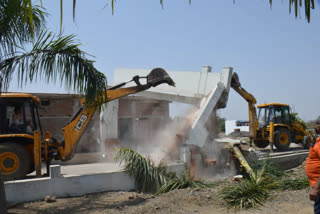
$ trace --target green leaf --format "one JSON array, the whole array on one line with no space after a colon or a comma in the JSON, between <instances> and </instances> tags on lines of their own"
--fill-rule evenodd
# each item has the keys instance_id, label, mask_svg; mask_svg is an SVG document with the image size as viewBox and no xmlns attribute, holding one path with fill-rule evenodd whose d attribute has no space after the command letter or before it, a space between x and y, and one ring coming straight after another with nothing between
<instances>
[{"instance_id":1,"label":"green leaf","mask_svg":"<svg viewBox=\"0 0 320 214\"><path fill-rule=\"evenodd\" d=\"M63 0L60 0L60 32L62 32L62 28L63 18Z\"/></svg>"}]
</instances>

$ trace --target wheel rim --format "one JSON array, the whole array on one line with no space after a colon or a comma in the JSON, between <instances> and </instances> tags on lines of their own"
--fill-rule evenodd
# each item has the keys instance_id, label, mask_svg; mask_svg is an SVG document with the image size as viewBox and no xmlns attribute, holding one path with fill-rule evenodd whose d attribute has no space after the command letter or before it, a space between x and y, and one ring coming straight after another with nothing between
<instances>
[{"instance_id":1,"label":"wheel rim","mask_svg":"<svg viewBox=\"0 0 320 214\"><path fill-rule=\"evenodd\" d=\"M5 152L0 154L0 165L2 174L6 175L10 174L14 172L18 169L19 163L19 159L17 155L13 153L9 152Z\"/></svg>"},{"instance_id":2,"label":"wheel rim","mask_svg":"<svg viewBox=\"0 0 320 214\"><path fill-rule=\"evenodd\" d=\"M281 144L287 144L288 143L288 139L289 139L287 134L286 133L282 133L279 137L279 140Z\"/></svg>"}]
</instances>

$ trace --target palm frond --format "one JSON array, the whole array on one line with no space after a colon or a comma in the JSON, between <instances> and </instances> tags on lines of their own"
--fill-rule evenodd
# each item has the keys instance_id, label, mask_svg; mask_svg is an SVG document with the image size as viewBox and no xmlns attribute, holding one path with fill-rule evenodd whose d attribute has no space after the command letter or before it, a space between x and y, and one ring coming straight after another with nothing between
<instances>
[{"instance_id":1,"label":"palm frond","mask_svg":"<svg viewBox=\"0 0 320 214\"><path fill-rule=\"evenodd\" d=\"M4 56L13 55L17 48L24 45L24 44L32 41L34 35L38 35L45 26L45 18L47 14L41 6L33 5L31 12L32 17L32 23L30 23L30 20L26 19L22 0L4 0L0 2L0 61Z\"/></svg>"},{"instance_id":2,"label":"palm frond","mask_svg":"<svg viewBox=\"0 0 320 214\"><path fill-rule=\"evenodd\" d=\"M75 21L76 11L76 0L73 0L73 21Z\"/></svg>"},{"instance_id":3,"label":"palm frond","mask_svg":"<svg viewBox=\"0 0 320 214\"><path fill-rule=\"evenodd\" d=\"M284 179L279 182L279 188L281 188L283 190L299 190L304 189L309 187L309 181L307 177L301 177L303 178L289 179Z\"/></svg>"},{"instance_id":4,"label":"palm frond","mask_svg":"<svg viewBox=\"0 0 320 214\"><path fill-rule=\"evenodd\" d=\"M118 152L116 156L115 160L120 162L120 164L124 163L124 170L131 176L135 178L136 185L139 191L156 193L156 195L162 194L171 191L175 189L190 188L196 188L213 187L217 184L213 183L200 180L194 181L192 177L190 177L189 169L187 168L178 176L174 173L167 170L167 165L162 160L157 167L151 159L145 158L132 149L125 148L121 148Z\"/></svg>"},{"instance_id":5,"label":"palm frond","mask_svg":"<svg viewBox=\"0 0 320 214\"><path fill-rule=\"evenodd\" d=\"M208 182L203 180L194 180L190 175L190 170L187 168L186 168L181 172L180 176L175 176L173 177L157 191L156 195L159 195L176 189L193 188L200 188L213 187L217 186L217 184L212 182Z\"/></svg>"},{"instance_id":6,"label":"palm frond","mask_svg":"<svg viewBox=\"0 0 320 214\"><path fill-rule=\"evenodd\" d=\"M286 173L283 169L279 168L278 164L270 159L270 157L268 157L262 161L256 161L250 162L250 164L253 170L257 171L258 170L264 168L265 175L269 176L270 177L280 177L285 175Z\"/></svg>"},{"instance_id":7,"label":"palm frond","mask_svg":"<svg viewBox=\"0 0 320 214\"><path fill-rule=\"evenodd\" d=\"M303 7L304 5L305 11L305 16L309 23L311 19L311 9L312 9L316 8L313 6L315 5L314 0L304 0L304 4L303 6L302 0L289 0L289 11L291 14L291 5L294 5L295 13L295 17L297 18L299 14L299 10L298 12L299 7Z\"/></svg>"},{"instance_id":8,"label":"palm frond","mask_svg":"<svg viewBox=\"0 0 320 214\"><path fill-rule=\"evenodd\" d=\"M138 190L144 192L155 192L163 185L168 182L168 177L163 173L165 173L162 166L157 168L151 160L145 158L134 150L127 148L121 148L116 155L115 160L120 162L120 164L124 163L124 170L131 176L135 178L135 182Z\"/></svg>"},{"instance_id":9,"label":"palm frond","mask_svg":"<svg viewBox=\"0 0 320 214\"><path fill-rule=\"evenodd\" d=\"M273 163L268 159L265 161L253 164L253 170L250 174L249 179L247 179L224 188L220 192L218 197L226 202L227 202L229 208L232 208L236 210L244 208L244 209L255 208L264 203L269 196L269 191L272 190L279 189L281 186L276 180L272 172L279 172L273 169L274 167Z\"/></svg>"},{"instance_id":10,"label":"palm frond","mask_svg":"<svg viewBox=\"0 0 320 214\"><path fill-rule=\"evenodd\" d=\"M63 18L63 0L60 0L60 32L62 32L62 28Z\"/></svg>"},{"instance_id":11,"label":"palm frond","mask_svg":"<svg viewBox=\"0 0 320 214\"><path fill-rule=\"evenodd\" d=\"M85 53L78 48L80 44L76 43L74 40L74 35L59 37L57 38L50 33L42 32L39 36L38 40L34 43L33 49L29 52L11 57L4 60L0 61L0 68L1 72L0 77L2 81L1 91L6 91L14 71L18 72L19 84L21 86L28 81L33 82L39 77L40 79L44 78L47 82L54 81L54 82L59 78L60 81L64 81L68 89L72 89L81 94L85 94L88 103L97 102L99 106L106 101L106 78L104 74L97 71L93 65L93 61L87 59Z\"/></svg>"},{"instance_id":12,"label":"palm frond","mask_svg":"<svg viewBox=\"0 0 320 214\"><path fill-rule=\"evenodd\" d=\"M229 208L232 208L236 210L243 208L245 209L254 208L258 207L258 206L263 204L268 197L269 196L269 192L262 186L250 180L244 180L239 183L234 184L230 186L223 188L220 193L218 197L226 202L227 202Z\"/></svg>"}]
</instances>

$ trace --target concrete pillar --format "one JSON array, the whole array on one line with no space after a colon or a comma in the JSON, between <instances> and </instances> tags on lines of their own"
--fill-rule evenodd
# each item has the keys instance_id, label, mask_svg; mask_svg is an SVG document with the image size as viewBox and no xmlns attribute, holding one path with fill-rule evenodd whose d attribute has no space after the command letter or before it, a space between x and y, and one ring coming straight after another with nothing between
<instances>
[{"instance_id":1,"label":"concrete pillar","mask_svg":"<svg viewBox=\"0 0 320 214\"><path fill-rule=\"evenodd\" d=\"M222 70L221 77L221 81L224 85L227 90L230 88L231 78L232 78L233 68L231 67L224 67Z\"/></svg>"},{"instance_id":2,"label":"concrete pillar","mask_svg":"<svg viewBox=\"0 0 320 214\"><path fill-rule=\"evenodd\" d=\"M218 125L217 121L216 108L214 108L209 117L207 122L205 126L209 132L210 133L210 137L215 138L217 137L219 131L218 130Z\"/></svg>"},{"instance_id":3,"label":"concrete pillar","mask_svg":"<svg viewBox=\"0 0 320 214\"><path fill-rule=\"evenodd\" d=\"M131 114L132 120L132 135L134 142L136 139L136 121L137 117L136 114L137 116L136 108L136 104L137 104L136 100L132 100L131 105L131 112L132 116Z\"/></svg>"},{"instance_id":4,"label":"concrete pillar","mask_svg":"<svg viewBox=\"0 0 320 214\"><path fill-rule=\"evenodd\" d=\"M208 97L204 98L203 102L194 119L191 128L190 132L189 132L187 141L184 143L191 145L198 145L199 147L203 147L206 141L209 134L205 126L212 113L213 110L215 109L216 105L220 98L223 92L224 88L223 84L219 83L216 87L216 88L212 90Z\"/></svg>"},{"instance_id":5,"label":"concrete pillar","mask_svg":"<svg viewBox=\"0 0 320 214\"><path fill-rule=\"evenodd\" d=\"M202 66L201 72L200 73L200 77L198 87L198 94L205 94L207 81L207 77L209 72L211 72L211 66Z\"/></svg>"},{"instance_id":6,"label":"concrete pillar","mask_svg":"<svg viewBox=\"0 0 320 214\"><path fill-rule=\"evenodd\" d=\"M186 163L189 167L190 165L190 159L191 157L189 145L183 144L180 149L180 160L184 163Z\"/></svg>"},{"instance_id":7,"label":"concrete pillar","mask_svg":"<svg viewBox=\"0 0 320 214\"><path fill-rule=\"evenodd\" d=\"M117 100L113 100L113 101L106 104L104 106L99 116L100 116L100 137L99 135L100 141L99 139L100 145L100 151L104 153L106 150L105 145L105 141L108 139L117 139L119 138L118 129L118 115L119 101Z\"/></svg>"},{"instance_id":8,"label":"concrete pillar","mask_svg":"<svg viewBox=\"0 0 320 214\"><path fill-rule=\"evenodd\" d=\"M61 176L61 169L60 165L51 165L50 168L50 177L52 178L56 178Z\"/></svg>"}]
</instances>

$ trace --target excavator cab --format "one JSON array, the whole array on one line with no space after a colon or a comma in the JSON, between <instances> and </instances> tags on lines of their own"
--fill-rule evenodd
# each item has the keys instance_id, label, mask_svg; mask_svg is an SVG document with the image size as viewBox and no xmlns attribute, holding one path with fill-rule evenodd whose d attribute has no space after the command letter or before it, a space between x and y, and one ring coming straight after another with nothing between
<instances>
[{"instance_id":1,"label":"excavator cab","mask_svg":"<svg viewBox=\"0 0 320 214\"><path fill-rule=\"evenodd\" d=\"M29 94L19 93L1 93L0 98L0 167L5 180L11 180L20 178L33 171L35 169L32 161L33 153L34 131L41 130L37 109L40 99Z\"/></svg>"},{"instance_id":2,"label":"excavator cab","mask_svg":"<svg viewBox=\"0 0 320 214\"><path fill-rule=\"evenodd\" d=\"M37 107L39 103L39 99L29 94L11 93L0 94L0 109L1 113L0 120L0 141L3 136L1 135L6 135L6 137L14 137L11 135L18 135L22 134L33 135L34 130L41 130L37 111Z\"/></svg>"},{"instance_id":3,"label":"excavator cab","mask_svg":"<svg viewBox=\"0 0 320 214\"><path fill-rule=\"evenodd\" d=\"M285 104L275 103L272 103L268 104L258 105L258 127L261 128L266 127L270 125L270 122L273 122L275 124L291 126L290 110L289 106Z\"/></svg>"}]
</instances>

